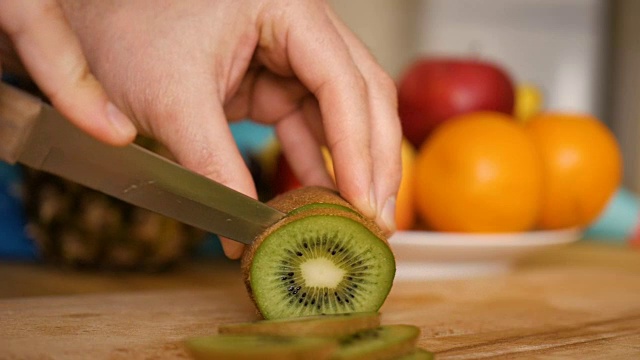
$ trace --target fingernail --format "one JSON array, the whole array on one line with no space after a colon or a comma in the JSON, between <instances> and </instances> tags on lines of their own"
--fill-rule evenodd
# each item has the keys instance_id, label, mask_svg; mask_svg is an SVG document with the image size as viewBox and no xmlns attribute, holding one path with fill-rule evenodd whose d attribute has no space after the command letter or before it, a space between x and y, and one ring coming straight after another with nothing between
<instances>
[{"instance_id":1,"label":"fingernail","mask_svg":"<svg viewBox=\"0 0 640 360\"><path fill-rule=\"evenodd\" d=\"M131 137L135 135L136 129L127 116L122 113L113 103L109 102L107 105L107 116L111 123L114 128L122 135L127 137Z\"/></svg>"},{"instance_id":2,"label":"fingernail","mask_svg":"<svg viewBox=\"0 0 640 360\"><path fill-rule=\"evenodd\" d=\"M369 205L373 215L377 214L376 198L373 184L372 184L370 189L369 200Z\"/></svg>"},{"instance_id":3,"label":"fingernail","mask_svg":"<svg viewBox=\"0 0 640 360\"><path fill-rule=\"evenodd\" d=\"M390 232L394 232L396 229L395 217L396 207L396 197L391 195L386 201L381 212L380 216L382 221Z\"/></svg>"}]
</instances>

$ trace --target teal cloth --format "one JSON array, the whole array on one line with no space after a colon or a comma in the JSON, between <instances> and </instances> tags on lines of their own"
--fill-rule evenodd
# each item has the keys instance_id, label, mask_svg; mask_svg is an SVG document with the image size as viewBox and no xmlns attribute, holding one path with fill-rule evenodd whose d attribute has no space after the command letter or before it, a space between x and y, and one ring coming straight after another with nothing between
<instances>
[{"instance_id":1,"label":"teal cloth","mask_svg":"<svg viewBox=\"0 0 640 360\"><path fill-rule=\"evenodd\" d=\"M620 188L612 197L604 211L600 216L586 231L584 237L587 240L594 240L619 243L628 241L638 227L640 218L640 202L638 196L627 189Z\"/></svg>"}]
</instances>

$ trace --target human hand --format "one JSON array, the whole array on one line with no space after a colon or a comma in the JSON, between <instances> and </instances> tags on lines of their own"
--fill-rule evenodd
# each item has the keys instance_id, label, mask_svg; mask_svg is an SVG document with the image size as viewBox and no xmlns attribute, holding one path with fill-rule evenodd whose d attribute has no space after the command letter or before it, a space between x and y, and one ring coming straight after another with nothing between
<instances>
[{"instance_id":1,"label":"human hand","mask_svg":"<svg viewBox=\"0 0 640 360\"><path fill-rule=\"evenodd\" d=\"M134 121L139 130L160 140L184 166L256 198L255 187L238 151L228 126L228 121L246 118L275 126L283 151L303 184L333 186L325 170L319 145L327 145L333 155L338 188L343 196L368 216L373 217L387 230L393 230L394 199L400 179L400 128L396 113L394 85L363 46L323 1L253 0L240 3L232 0L211 1L199 0L130 1L120 0L94 1L62 0L64 13L79 38L91 68L115 103ZM231 258L238 258L243 250L240 244L223 241L225 252ZM93 134L107 142L104 135Z\"/></svg>"},{"instance_id":2,"label":"human hand","mask_svg":"<svg viewBox=\"0 0 640 360\"><path fill-rule=\"evenodd\" d=\"M3 65L14 71L22 72L26 69L42 91L56 107L78 126L87 132L112 145L123 145L132 141L136 132L134 125L107 97L102 87L91 73L78 41L66 21L62 10L55 0L3 0L0 4L0 75Z\"/></svg>"}]
</instances>

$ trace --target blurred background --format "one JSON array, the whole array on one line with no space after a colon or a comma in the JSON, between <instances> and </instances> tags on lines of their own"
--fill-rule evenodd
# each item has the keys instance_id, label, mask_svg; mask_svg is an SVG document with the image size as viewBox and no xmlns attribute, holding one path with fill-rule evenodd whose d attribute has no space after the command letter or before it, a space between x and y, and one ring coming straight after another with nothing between
<instances>
[{"instance_id":1,"label":"blurred background","mask_svg":"<svg viewBox=\"0 0 640 360\"><path fill-rule=\"evenodd\" d=\"M376 0L331 0L332 5L351 29L361 38L382 65L395 79L399 79L408 65L419 56L451 56L476 57L493 61L508 71L515 82L532 82L543 90L546 109L591 113L606 123L613 130L621 145L624 159L624 185L636 192L640 192L640 153L638 143L640 136L640 43L636 35L640 33L640 1L632 0L409 0L396 1Z\"/></svg>"},{"instance_id":2,"label":"blurred background","mask_svg":"<svg viewBox=\"0 0 640 360\"><path fill-rule=\"evenodd\" d=\"M624 172L622 183L603 213L586 234L596 238L626 242L640 239L639 213L640 209L640 154L637 143L640 138L640 41L640 0L348 0L329 0L337 13L362 40L384 68L398 83L411 64L419 58L453 57L486 60L498 65L507 72L514 84L532 84L543 94L545 110L592 114L613 131L622 152ZM66 264L95 267L161 269L171 265L192 253L221 256L221 249L215 236L207 236L203 243L199 239L202 234L167 219L150 214L52 177L0 163L0 259L38 259L44 257ZM277 155L272 129L244 121L232 125L232 130L246 161L254 175L263 200L295 186L293 177ZM158 145L143 139L143 145L162 153Z\"/></svg>"}]
</instances>

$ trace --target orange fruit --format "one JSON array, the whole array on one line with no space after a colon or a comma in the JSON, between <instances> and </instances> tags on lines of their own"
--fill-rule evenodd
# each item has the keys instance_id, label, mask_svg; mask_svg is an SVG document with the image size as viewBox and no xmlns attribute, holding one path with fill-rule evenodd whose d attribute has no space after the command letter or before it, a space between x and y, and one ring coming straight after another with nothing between
<instances>
[{"instance_id":1,"label":"orange fruit","mask_svg":"<svg viewBox=\"0 0 640 360\"><path fill-rule=\"evenodd\" d=\"M332 157L330 152L327 147L323 146L321 148L322 154L325 164L327 171L332 179L334 183L336 182L335 173Z\"/></svg>"},{"instance_id":2,"label":"orange fruit","mask_svg":"<svg viewBox=\"0 0 640 360\"><path fill-rule=\"evenodd\" d=\"M440 231L463 232L495 232L526 231L534 226L539 212L542 187L542 168L539 155L532 140L523 127L510 116L494 112L473 112L451 119L440 126L420 148L416 162L414 190L418 214L430 228Z\"/></svg>"},{"instance_id":3,"label":"orange fruit","mask_svg":"<svg viewBox=\"0 0 640 360\"><path fill-rule=\"evenodd\" d=\"M412 144L407 139L403 139L401 152L402 160L402 177L396 200L396 209L395 218L397 230L409 230L414 226L415 220L414 191L413 187L414 173L414 166L416 155L416 150Z\"/></svg>"},{"instance_id":4,"label":"orange fruit","mask_svg":"<svg viewBox=\"0 0 640 360\"><path fill-rule=\"evenodd\" d=\"M552 113L543 113L531 119L526 126L541 154L544 166L544 190L538 226L543 229L553 229L576 226L585 227L596 219L620 184L622 175L622 160L618 143L609 129L597 119L589 115Z\"/></svg>"}]
</instances>

